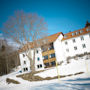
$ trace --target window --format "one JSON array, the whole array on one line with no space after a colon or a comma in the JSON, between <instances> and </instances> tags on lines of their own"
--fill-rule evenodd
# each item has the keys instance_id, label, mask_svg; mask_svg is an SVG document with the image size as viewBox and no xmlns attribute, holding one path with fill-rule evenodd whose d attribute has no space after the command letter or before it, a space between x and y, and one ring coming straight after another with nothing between
<instances>
[{"instance_id":1,"label":"window","mask_svg":"<svg viewBox=\"0 0 90 90\"><path fill-rule=\"evenodd\" d=\"M54 43L51 43L49 49L50 50L54 49L53 44Z\"/></svg>"},{"instance_id":2,"label":"window","mask_svg":"<svg viewBox=\"0 0 90 90\"><path fill-rule=\"evenodd\" d=\"M77 47L75 45L74 50L77 50Z\"/></svg>"},{"instance_id":3,"label":"window","mask_svg":"<svg viewBox=\"0 0 90 90\"><path fill-rule=\"evenodd\" d=\"M76 32L76 35L80 33L78 32L80 31Z\"/></svg>"},{"instance_id":4,"label":"window","mask_svg":"<svg viewBox=\"0 0 90 90\"><path fill-rule=\"evenodd\" d=\"M68 43L66 40L65 44L67 45Z\"/></svg>"},{"instance_id":5,"label":"window","mask_svg":"<svg viewBox=\"0 0 90 90\"><path fill-rule=\"evenodd\" d=\"M42 52L48 51L46 50L48 49L44 46L40 47L42 48Z\"/></svg>"},{"instance_id":6,"label":"window","mask_svg":"<svg viewBox=\"0 0 90 90\"><path fill-rule=\"evenodd\" d=\"M81 45L83 46L81 47L86 48L86 45L84 44Z\"/></svg>"},{"instance_id":7,"label":"window","mask_svg":"<svg viewBox=\"0 0 90 90\"><path fill-rule=\"evenodd\" d=\"M38 56L37 60L39 61L40 59Z\"/></svg>"},{"instance_id":8,"label":"window","mask_svg":"<svg viewBox=\"0 0 90 90\"><path fill-rule=\"evenodd\" d=\"M48 59L48 55L47 55L43 57L45 58L43 59Z\"/></svg>"},{"instance_id":9,"label":"window","mask_svg":"<svg viewBox=\"0 0 90 90\"><path fill-rule=\"evenodd\" d=\"M67 35L64 35L64 38L67 38Z\"/></svg>"},{"instance_id":10,"label":"window","mask_svg":"<svg viewBox=\"0 0 90 90\"><path fill-rule=\"evenodd\" d=\"M50 58L54 58L55 57L55 53L51 54L50 53Z\"/></svg>"},{"instance_id":11,"label":"window","mask_svg":"<svg viewBox=\"0 0 90 90\"><path fill-rule=\"evenodd\" d=\"M37 65L37 68L39 68L39 65Z\"/></svg>"},{"instance_id":12,"label":"window","mask_svg":"<svg viewBox=\"0 0 90 90\"><path fill-rule=\"evenodd\" d=\"M66 49L67 52L69 52L69 49Z\"/></svg>"},{"instance_id":13,"label":"window","mask_svg":"<svg viewBox=\"0 0 90 90\"><path fill-rule=\"evenodd\" d=\"M37 64L37 68L42 68L42 64L38 65Z\"/></svg>"},{"instance_id":14,"label":"window","mask_svg":"<svg viewBox=\"0 0 90 90\"><path fill-rule=\"evenodd\" d=\"M40 64L40 68L42 68L42 64Z\"/></svg>"},{"instance_id":15,"label":"window","mask_svg":"<svg viewBox=\"0 0 90 90\"><path fill-rule=\"evenodd\" d=\"M53 66L57 65L56 64L55 61L51 62L52 67Z\"/></svg>"},{"instance_id":16,"label":"window","mask_svg":"<svg viewBox=\"0 0 90 90\"><path fill-rule=\"evenodd\" d=\"M28 68L26 68L26 71L28 71Z\"/></svg>"},{"instance_id":17,"label":"window","mask_svg":"<svg viewBox=\"0 0 90 90\"><path fill-rule=\"evenodd\" d=\"M48 67L49 65L49 63L45 63L45 67Z\"/></svg>"},{"instance_id":18,"label":"window","mask_svg":"<svg viewBox=\"0 0 90 90\"><path fill-rule=\"evenodd\" d=\"M22 69L25 71L28 71L28 68L27 67Z\"/></svg>"},{"instance_id":19,"label":"window","mask_svg":"<svg viewBox=\"0 0 90 90\"><path fill-rule=\"evenodd\" d=\"M83 30L80 30L80 33L83 33Z\"/></svg>"},{"instance_id":20,"label":"window","mask_svg":"<svg viewBox=\"0 0 90 90\"><path fill-rule=\"evenodd\" d=\"M27 69L23 68L24 71Z\"/></svg>"},{"instance_id":21,"label":"window","mask_svg":"<svg viewBox=\"0 0 90 90\"><path fill-rule=\"evenodd\" d=\"M73 41L74 44L76 42L74 38Z\"/></svg>"},{"instance_id":22,"label":"window","mask_svg":"<svg viewBox=\"0 0 90 90\"><path fill-rule=\"evenodd\" d=\"M84 40L84 37L82 35L81 40Z\"/></svg>"},{"instance_id":23,"label":"window","mask_svg":"<svg viewBox=\"0 0 90 90\"><path fill-rule=\"evenodd\" d=\"M90 30L89 26L86 30L86 31L90 31Z\"/></svg>"},{"instance_id":24,"label":"window","mask_svg":"<svg viewBox=\"0 0 90 90\"><path fill-rule=\"evenodd\" d=\"M90 33L89 36L90 38Z\"/></svg>"},{"instance_id":25,"label":"window","mask_svg":"<svg viewBox=\"0 0 90 90\"><path fill-rule=\"evenodd\" d=\"M76 35L76 33L72 33L72 36Z\"/></svg>"},{"instance_id":26,"label":"window","mask_svg":"<svg viewBox=\"0 0 90 90\"><path fill-rule=\"evenodd\" d=\"M38 53L38 50L36 50L36 53Z\"/></svg>"},{"instance_id":27,"label":"window","mask_svg":"<svg viewBox=\"0 0 90 90\"><path fill-rule=\"evenodd\" d=\"M25 57L25 54L23 54L23 57Z\"/></svg>"},{"instance_id":28,"label":"window","mask_svg":"<svg viewBox=\"0 0 90 90\"><path fill-rule=\"evenodd\" d=\"M26 64L26 61L24 61L24 64Z\"/></svg>"}]
</instances>

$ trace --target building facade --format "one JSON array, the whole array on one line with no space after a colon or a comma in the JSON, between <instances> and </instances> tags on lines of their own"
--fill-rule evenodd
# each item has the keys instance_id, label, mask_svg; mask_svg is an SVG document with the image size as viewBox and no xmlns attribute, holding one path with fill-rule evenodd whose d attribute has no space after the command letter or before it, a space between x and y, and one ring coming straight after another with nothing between
<instances>
[{"instance_id":1,"label":"building facade","mask_svg":"<svg viewBox=\"0 0 90 90\"><path fill-rule=\"evenodd\" d=\"M45 46L38 47L35 52L35 69L36 71L43 70L46 68L51 67L56 65L56 60L59 65L60 63L61 62L67 60L68 57L70 57L74 56L78 54L82 54L88 52L86 53L90 52L90 26L88 26L82 29L67 33L68 34L64 34L61 32L55 34L50 36L48 36L49 46L46 50L44 47ZM22 70L23 71L30 71L30 61L25 54L25 51L21 51L23 52L20 52L19 57L20 55L20 59ZM31 51L32 55L31 53L32 56L31 56L33 59L33 47Z\"/></svg>"}]
</instances>

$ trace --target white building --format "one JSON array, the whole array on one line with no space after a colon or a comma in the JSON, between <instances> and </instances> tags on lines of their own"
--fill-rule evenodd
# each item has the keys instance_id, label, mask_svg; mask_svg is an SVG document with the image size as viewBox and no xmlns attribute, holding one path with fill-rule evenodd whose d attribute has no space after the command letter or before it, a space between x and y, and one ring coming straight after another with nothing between
<instances>
[{"instance_id":1,"label":"white building","mask_svg":"<svg viewBox=\"0 0 90 90\"><path fill-rule=\"evenodd\" d=\"M62 62L60 61L64 61L69 57L70 57L74 56L78 54L82 54L88 52L86 53L90 52L90 27L88 27L90 26L86 27L82 29L76 31L70 32L66 34L64 34L61 32L55 34L50 36L48 36L48 40L50 45L49 49L47 50L44 49L42 45L42 47L38 47L36 51L35 58L35 69L36 71L43 70L48 67L56 66L55 65L57 60L58 63ZM22 69L22 71L30 71L30 61L25 54L25 53L26 52L21 50L19 56L20 56L20 60ZM31 52L32 54L31 58L32 57L33 59L33 47Z\"/></svg>"}]
</instances>

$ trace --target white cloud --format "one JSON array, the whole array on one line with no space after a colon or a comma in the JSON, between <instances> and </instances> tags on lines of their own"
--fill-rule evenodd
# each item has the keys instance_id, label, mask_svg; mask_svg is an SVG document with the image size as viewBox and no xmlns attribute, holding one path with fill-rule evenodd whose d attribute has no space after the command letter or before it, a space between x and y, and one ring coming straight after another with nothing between
<instances>
[{"instance_id":1,"label":"white cloud","mask_svg":"<svg viewBox=\"0 0 90 90\"><path fill-rule=\"evenodd\" d=\"M12 46L16 49L17 49L21 46L15 42L11 39L7 39L8 44Z\"/></svg>"},{"instance_id":2,"label":"white cloud","mask_svg":"<svg viewBox=\"0 0 90 90\"><path fill-rule=\"evenodd\" d=\"M7 38L6 40L8 44L9 45L13 47L15 49L17 49L21 46L12 40L13 39ZM2 33L0 33L0 40L4 40L6 38L4 38Z\"/></svg>"},{"instance_id":3,"label":"white cloud","mask_svg":"<svg viewBox=\"0 0 90 90\"><path fill-rule=\"evenodd\" d=\"M0 39L4 39L3 35L4 34L0 33Z\"/></svg>"}]
</instances>

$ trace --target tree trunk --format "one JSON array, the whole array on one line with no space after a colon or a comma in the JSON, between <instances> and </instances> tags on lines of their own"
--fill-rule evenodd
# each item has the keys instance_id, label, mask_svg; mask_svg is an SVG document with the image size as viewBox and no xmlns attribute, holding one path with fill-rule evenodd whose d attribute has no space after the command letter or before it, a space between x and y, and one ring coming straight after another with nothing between
<instances>
[{"instance_id":1,"label":"tree trunk","mask_svg":"<svg viewBox=\"0 0 90 90\"><path fill-rule=\"evenodd\" d=\"M31 64L33 64L32 68L32 72L35 72L35 50L34 48L33 57L33 63Z\"/></svg>"}]
</instances>

